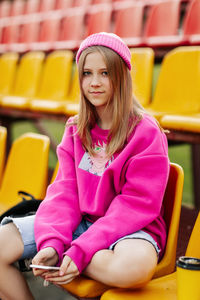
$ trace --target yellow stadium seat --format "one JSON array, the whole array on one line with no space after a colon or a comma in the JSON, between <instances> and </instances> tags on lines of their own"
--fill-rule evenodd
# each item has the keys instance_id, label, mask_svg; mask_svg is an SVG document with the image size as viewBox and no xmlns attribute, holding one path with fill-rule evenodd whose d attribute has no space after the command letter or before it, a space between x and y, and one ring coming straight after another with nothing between
<instances>
[{"instance_id":1,"label":"yellow stadium seat","mask_svg":"<svg viewBox=\"0 0 200 300\"><path fill-rule=\"evenodd\" d=\"M131 73L132 77L133 89L134 94L139 101L144 107L150 104L152 87L152 80L154 61L154 51L150 48L132 48L131 51L131 62L132 68Z\"/></svg>"},{"instance_id":2,"label":"yellow stadium seat","mask_svg":"<svg viewBox=\"0 0 200 300\"><path fill-rule=\"evenodd\" d=\"M7 129L5 127L1 126L0 127L0 184L1 184L3 172L5 163L6 153L6 145L7 133Z\"/></svg>"},{"instance_id":3,"label":"yellow stadium seat","mask_svg":"<svg viewBox=\"0 0 200 300\"><path fill-rule=\"evenodd\" d=\"M66 50L61 51L57 50L48 55L44 68L42 76L41 82L38 93L37 93L36 97L32 98L30 102L30 109L33 111L38 111L54 113L62 113L64 103L65 103L64 99L68 93L70 82L72 65L73 59L73 55L72 51Z\"/></svg>"},{"instance_id":4,"label":"yellow stadium seat","mask_svg":"<svg viewBox=\"0 0 200 300\"><path fill-rule=\"evenodd\" d=\"M79 107L80 94L79 79L78 70L76 66L74 66L75 70L73 75L71 88L69 91L69 95L67 96L65 100L66 102L64 106L64 113L70 116L70 115L74 115L78 113Z\"/></svg>"},{"instance_id":5,"label":"yellow stadium seat","mask_svg":"<svg viewBox=\"0 0 200 300\"><path fill-rule=\"evenodd\" d=\"M151 281L144 287L140 289L136 290L111 289L102 295L101 300L141 300L177 300L177 280L176 282L177 277L176 272L172 273L172 274L155 279ZM193 257L200 258L200 213L199 213L192 231L188 245L185 255Z\"/></svg>"},{"instance_id":6,"label":"yellow stadium seat","mask_svg":"<svg viewBox=\"0 0 200 300\"><path fill-rule=\"evenodd\" d=\"M154 277L155 278L174 272L175 263L177 243L180 217L182 197L183 181L184 176L182 167L177 164L171 163L170 172L168 183L165 194L163 203L164 207L164 218L167 226L168 234L166 248L164 255L162 259L158 264ZM81 297L91 298L99 296L105 291L111 288L94 280L87 278L83 276L79 276L70 283L61 287L67 290L71 293L76 296Z\"/></svg>"},{"instance_id":7,"label":"yellow stadium seat","mask_svg":"<svg viewBox=\"0 0 200 300\"><path fill-rule=\"evenodd\" d=\"M163 115L168 114L189 114L198 113L200 110L200 97L199 99L200 91L200 70L199 66L200 56L200 46L184 46L176 48L168 53L164 58L161 69L152 103L147 107L147 111L151 113L159 120Z\"/></svg>"},{"instance_id":8,"label":"yellow stadium seat","mask_svg":"<svg viewBox=\"0 0 200 300\"><path fill-rule=\"evenodd\" d=\"M50 141L48 137L43 135L32 133L26 133L15 140L12 145L11 148L6 165L4 173L0 190L0 213L3 213L16 204L21 201L18 195L18 191L22 190L29 193L33 195L38 199L42 199L45 195L47 184L48 166L48 162Z\"/></svg>"},{"instance_id":9,"label":"yellow stadium seat","mask_svg":"<svg viewBox=\"0 0 200 300\"><path fill-rule=\"evenodd\" d=\"M10 94L3 97L1 101L2 106L24 109L28 107L29 102L29 98L35 96L38 86L42 69L42 65L45 55L43 52L29 52L22 57L16 74L16 78L13 90L13 94Z\"/></svg>"},{"instance_id":10,"label":"yellow stadium seat","mask_svg":"<svg viewBox=\"0 0 200 300\"><path fill-rule=\"evenodd\" d=\"M52 184L55 179L58 171L59 165L58 161L57 163L52 176L50 184L51 182Z\"/></svg>"},{"instance_id":11,"label":"yellow stadium seat","mask_svg":"<svg viewBox=\"0 0 200 300\"><path fill-rule=\"evenodd\" d=\"M200 133L200 113L196 114L186 115L165 115L160 119L160 123L163 128L171 129L180 131L184 131Z\"/></svg>"},{"instance_id":12,"label":"yellow stadium seat","mask_svg":"<svg viewBox=\"0 0 200 300\"><path fill-rule=\"evenodd\" d=\"M16 71L18 59L19 59L19 55L16 53L5 53L0 56L0 79L1 77L0 84L0 98L3 96L1 95L6 95L10 93L12 89ZM1 104L1 99L0 101Z\"/></svg>"}]
</instances>

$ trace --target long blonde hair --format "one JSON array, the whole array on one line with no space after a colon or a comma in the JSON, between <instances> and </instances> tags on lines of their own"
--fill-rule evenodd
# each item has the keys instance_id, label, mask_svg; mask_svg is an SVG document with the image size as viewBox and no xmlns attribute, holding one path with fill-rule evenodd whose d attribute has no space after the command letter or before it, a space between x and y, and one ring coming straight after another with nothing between
<instances>
[{"instance_id":1,"label":"long blonde hair","mask_svg":"<svg viewBox=\"0 0 200 300\"><path fill-rule=\"evenodd\" d=\"M98 120L98 116L94 106L90 103L84 95L82 89L83 71L86 57L89 53L98 52L103 56L114 93L107 105L112 113L112 124L110 130L109 129L108 142L106 148L106 152L109 157L123 148L129 135L138 122L141 120L144 110L137 100L133 97L132 86L132 81L130 72L120 56L109 48L102 46L93 46L84 50L81 55L78 64L79 78L81 94L79 114L75 120L76 125L77 123L77 132L79 135L85 149L92 155L94 154L92 146L91 130L95 125Z\"/></svg>"}]
</instances>

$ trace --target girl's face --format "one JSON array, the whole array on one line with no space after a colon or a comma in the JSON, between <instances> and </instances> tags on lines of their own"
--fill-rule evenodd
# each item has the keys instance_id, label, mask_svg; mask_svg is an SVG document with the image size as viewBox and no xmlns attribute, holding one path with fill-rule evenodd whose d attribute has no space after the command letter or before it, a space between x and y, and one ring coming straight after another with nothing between
<instances>
[{"instance_id":1,"label":"girl's face","mask_svg":"<svg viewBox=\"0 0 200 300\"><path fill-rule=\"evenodd\" d=\"M94 105L97 110L103 107L105 107L113 95L113 91L108 73L108 71L106 65L102 56L99 52L92 52L94 53L89 53L86 57L83 70L82 87L84 95L92 105Z\"/></svg>"}]
</instances>

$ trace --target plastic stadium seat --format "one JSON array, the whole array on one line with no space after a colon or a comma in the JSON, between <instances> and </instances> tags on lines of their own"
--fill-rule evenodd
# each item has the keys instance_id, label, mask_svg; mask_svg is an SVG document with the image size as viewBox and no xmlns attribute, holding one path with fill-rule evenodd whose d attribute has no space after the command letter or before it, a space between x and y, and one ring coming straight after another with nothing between
<instances>
[{"instance_id":1,"label":"plastic stadium seat","mask_svg":"<svg viewBox=\"0 0 200 300\"><path fill-rule=\"evenodd\" d=\"M90 10L88 12L86 23L86 29L85 36L91 35L91 34L99 32L110 32L111 30L111 20L112 6L106 3L102 4L101 4L90 6Z\"/></svg>"},{"instance_id":2,"label":"plastic stadium seat","mask_svg":"<svg viewBox=\"0 0 200 300\"><path fill-rule=\"evenodd\" d=\"M73 7L85 7L89 5L90 3L91 5L91 0L74 0L73 3Z\"/></svg>"},{"instance_id":3,"label":"plastic stadium seat","mask_svg":"<svg viewBox=\"0 0 200 300\"><path fill-rule=\"evenodd\" d=\"M25 6L25 1L23 0L16 0L12 1L10 13L11 16L15 16L22 15L24 14ZM28 1L30 0L26 0Z\"/></svg>"},{"instance_id":4,"label":"plastic stadium seat","mask_svg":"<svg viewBox=\"0 0 200 300\"><path fill-rule=\"evenodd\" d=\"M74 0L57 0L56 2L55 9L67 9L71 7L72 7L73 1Z\"/></svg>"},{"instance_id":5,"label":"plastic stadium seat","mask_svg":"<svg viewBox=\"0 0 200 300\"><path fill-rule=\"evenodd\" d=\"M41 74L43 63L45 56L43 52L29 52L22 56L22 57L17 70L15 84L14 83L13 93L2 97L1 102L2 106L17 108L22 109L27 109L29 102L29 98L35 96L38 88L39 82L41 78Z\"/></svg>"},{"instance_id":6,"label":"plastic stadium seat","mask_svg":"<svg viewBox=\"0 0 200 300\"><path fill-rule=\"evenodd\" d=\"M16 42L16 43L8 44L10 45L6 47L8 48L12 51L22 52L23 53L27 51L30 51L31 46L31 43L37 42L39 38L40 27L41 19L41 14L31 14L31 20L26 22L23 24L21 24L19 31L19 36L17 41Z\"/></svg>"},{"instance_id":7,"label":"plastic stadium seat","mask_svg":"<svg viewBox=\"0 0 200 300\"><path fill-rule=\"evenodd\" d=\"M132 48L131 51L131 60L132 68L131 72L133 85L133 91L136 97L139 101L144 107L148 105L150 103L151 95L152 83L152 79L154 63L154 51L150 48Z\"/></svg>"},{"instance_id":8,"label":"plastic stadium seat","mask_svg":"<svg viewBox=\"0 0 200 300\"><path fill-rule=\"evenodd\" d=\"M19 35L20 26L12 19L10 21L9 18L7 24L4 25L6 26L1 27L1 33L2 35L0 47L0 53L4 53L8 51L9 51L9 45L18 41Z\"/></svg>"},{"instance_id":9,"label":"plastic stadium seat","mask_svg":"<svg viewBox=\"0 0 200 300\"><path fill-rule=\"evenodd\" d=\"M155 116L159 120L163 115L168 114L178 114L180 115L198 113L200 110L200 103L199 99L200 91L200 70L199 66L200 58L200 46L182 46L175 49L169 52L164 58L156 87L155 93L151 104L146 109Z\"/></svg>"},{"instance_id":10,"label":"plastic stadium seat","mask_svg":"<svg viewBox=\"0 0 200 300\"><path fill-rule=\"evenodd\" d=\"M154 278L162 276L174 272L176 253L177 243L180 217L182 197L183 183L183 176L184 178L183 170L178 164L171 163L170 173L166 190L163 202L164 210L164 218L167 226L168 234L166 249L164 255L162 259L158 264L154 277ZM81 276L66 285L61 286L66 289L71 293L79 297L85 297L90 298L100 296L103 292L112 287L105 286L105 285L88 278ZM126 298L121 298L123 300Z\"/></svg>"},{"instance_id":11,"label":"plastic stadium seat","mask_svg":"<svg viewBox=\"0 0 200 300\"><path fill-rule=\"evenodd\" d=\"M55 11L54 11L42 20L39 26L40 27L39 34L37 42L31 43L29 45L29 49L32 51L49 51L53 49L53 44L58 38L60 27L60 23L61 19L60 14Z\"/></svg>"},{"instance_id":12,"label":"plastic stadium seat","mask_svg":"<svg viewBox=\"0 0 200 300\"><path fill-rule=\"evenodd\" d=\"M192 0L188 5L188 9L185 16L183 26L183 34L184 36L190 44L199 44L200 42L200 1L198 0Z\"/></svg>"},{"instance_id":13,"label":"plastic stadium seat","mask_svg":"<svg viewBox=\"0 0 200 300\"><path fill-rule=\"evenodd\" d=\"M39 3L39 12L47 12L51 10L54 10L55 8L56 0L40 0Z\"/></svg>"},{"instance_id":14,"label":"plastic stadium seat","mask_svg":"<svg viewBox=\"0 0 200 300\"><path fill-rule=\"evenodd\" d=\"M7 131L6 127L0 126L0 186L1 184L4 169L6 154L6 145L7 135Z\"/></svg>"},{"instance_id":15,"label":"plastic stadium seat","mask_svg":"<svg viewBox=\"0 0 200 300\"><path fill-rule=\"evenodd\" d=\"M14 80L16 71L17 64L19 57L20 56L16 53L5 53L0 56L0 79L1 77L0 84L0 96L9 94L12 90Z\"/></svg>"},{"instance_id":16,"label":"plastic stadium seat","mask_svg":"<svg viewBox=\"0 0 200 300\"><path fill-rule=\"evenodd\" d=\"M65 99L66 102L64 108L64 113L70 116L72 115L76 115L78 113L79 109L80 92L79 81L78 70L76 66L75 65L75 69L72 81L71 90L70 88L68 96Z\"/></svg>"},{"instance_id":17,"label":"plastic stadium seat","mask_svg":"<svg viewBox=\"0 0 200 300\"><path fill-rule=\"evenodd\" d=\"M112 289L106 292L101 298L101 300L159 300L177 300L177 279L176 272L172 273L172 274L155 279L151 281L144 287L138 290L130 290L116 289ZM200 212L197 218L191 235L189 241L185 256L200 258L200 237L199 233L200 229Z\"/></svg>"},{"instance_id":18,"label":"plastic stadium seat","mask_svg":"<svg viewBox=\"0 0 200 300\"><path fill-rule=\"evenodd\" d=\"M48 162L50 141L48 137L43 135L31 133L26 133L14 141L11 148L6 165L3 178L2 183L0 190L0 212L1 214L22 200L18 197L18 191L22 190L30 193L38 199L42 199L45 195L47 184Z\"/></svg>"},{"instance_id":19,"label":"plastic stadium seat","mask_svg":"<svg viewBox=\"0 0 200 300\"><path fill-rule=\"evenodd\" d=\"M68 10L66 16L62 17L58 41L57 40L54 44L53 42L53 49L69 49L73 50L78 49L79 46L82 39L83 39L84 29L85 8L79 7L71 9Z\"/></svg>"},{"instance_id":20,"label":"plastic stadium seat","mask_svg":"<svg viewBox=\"0 0 200 300\"><path fill-rule=\"evenodd\" d=\"M121 1L123 2L117 2L114 7L114 27L113 31L122 38L129 47L137 46L141 44L142 42L142 38L141 40L142 35L143 19L144 7L144 3L139 1L137 3L136 1L130 2L125 2Z\"/></svg>"},{"instance_id":21,"label":"plastic stadium seat","mask_svg":"<svg viewBox=\"0 0 200 300\"><path fill-rule=\"evenodd\" d=\"M10 15L10 12L11 2L7 0L3 0L5 1L1 1L0 6L0 18L2 18L6 17Z\"/></svg>"},{"instance_id":22,"label":"plastic stadium seat","mask_svg":"<svg viewBox=\"0 0 200 300\"><path fill-rule=\"evenodd\" d=\"M39 0L27 0L25 3L24 14L29 14L38 12L39 8Z\"/></svg>"},{"instance_id":23,"label":"plastic stadium seat","mask_svg":"<svg viewBox=\"0 0 200 300\"><path fill-rule=\"evenodd\" d=\"M160 119L160 123L163 128L171 129L179 131L184 131L189 132L200 133L200 113L196 114L186 115L165 115Z\"/></svg>"},{"instance_id":24,"label":"plastic stadium seat","mask_svg":"<svg viewBox=\"0 0 200 300\"><path fill-rule=\"evenodd\" d=\"M157 2L151 4L148 12L144 30L144 44L148 46L166 46L175 45L181 42L181 38L178 34L180 15L180 1L176 0L177 1L171 0L162 0L164 1Z\"/></svg>"},{"instance_id":25,"label":"plastic stadium seat","mask_svg":"<svg viewBox=\"0 0 200 300\"><path fill-rule=\"evenodd\" d=\"M53 113L58 113L62 112L63 102L68 92L70 82L73 57L73 53L69 50L63 51L55 51L48 55L45 63L40 86L39 85L39 90L36 96L30 102L30 109L33 111L43 111Z\"/></svg>"}]
</instances>

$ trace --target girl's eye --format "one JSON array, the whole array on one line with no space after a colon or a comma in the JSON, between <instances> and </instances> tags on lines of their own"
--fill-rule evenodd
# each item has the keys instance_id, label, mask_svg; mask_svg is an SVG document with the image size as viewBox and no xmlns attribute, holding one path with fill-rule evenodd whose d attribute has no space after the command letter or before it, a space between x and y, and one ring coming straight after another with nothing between
<instances>
[{"instance_id":1,"label":"girl's eye","mask_svg":"<svg viewBox=\"0 0 200 300\"><path fill-rule=\"evenodd\" d=\"M83 74L83 76L87 76L91 74L90 73L89 71L84 71Z\"/></svg>"},{"instance_id":2,"label":"girl's eye","mask_svg":"<svg viewBox=\"0 0 200 300\"><path fill-rule=\"evenodd\" d=\"M108 76L108 72L107 71L103 71L102 74L102 75L107 76Z\"/></svg>"}]
</instances>

